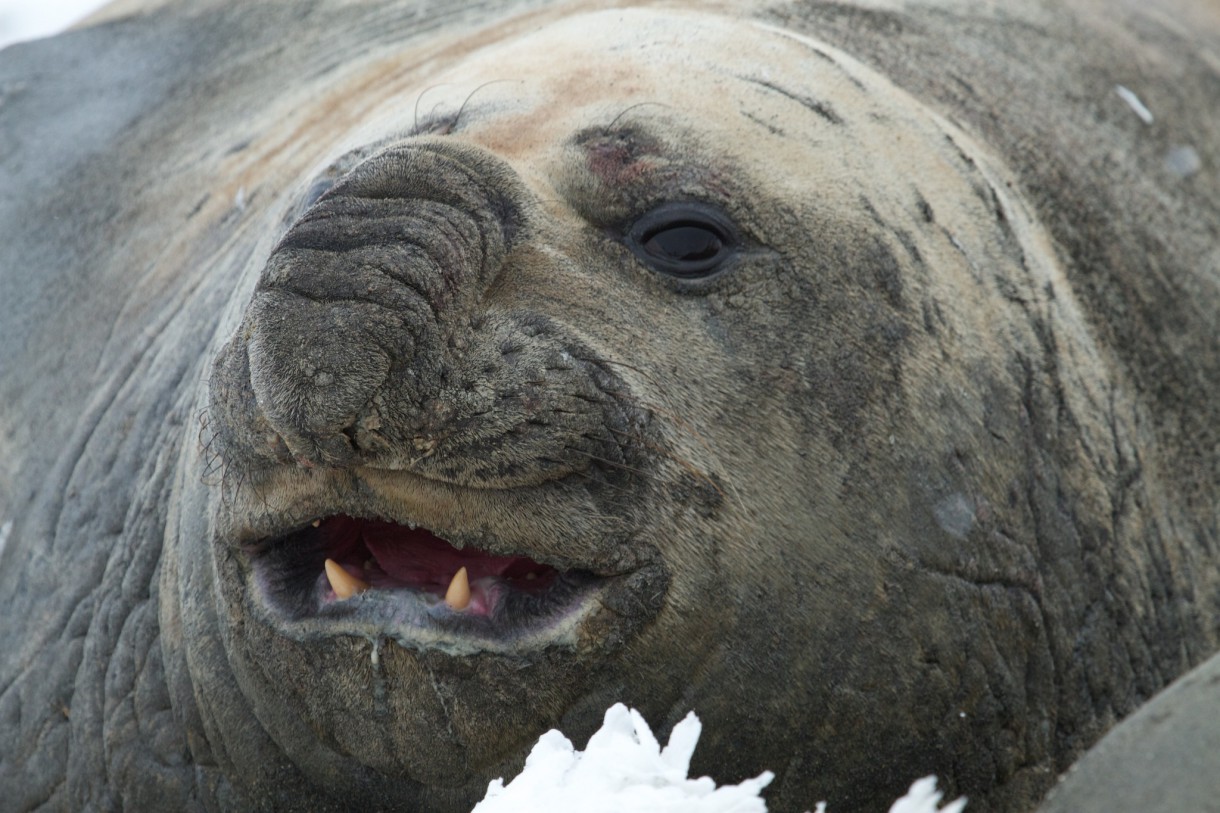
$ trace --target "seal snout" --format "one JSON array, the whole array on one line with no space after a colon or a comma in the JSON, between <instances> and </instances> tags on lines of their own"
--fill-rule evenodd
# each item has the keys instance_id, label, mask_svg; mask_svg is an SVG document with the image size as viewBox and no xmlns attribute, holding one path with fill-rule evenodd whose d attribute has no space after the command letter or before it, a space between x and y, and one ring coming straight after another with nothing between
<instances>
[{"instance_id":1,"label":"seal snout","mask_svg":"<svg viewBox=\"0 0 1220 813\"><path fill-rule=\"evenodd\" d=\"M266 262L239 333L226 349L213 377L213 410L249 427L262 427L265 431L247 439L267 457L266 430L275 434L292 458L305 465L344 466L418 456L426 402L433 400L452 366L447 347L473 321L475 304L501 267L521 226L520 183L496 158L472 149L425 143L389 148L358 165L294 223ZM248 387L249 395L234 413L233 404L215 404ZM250 435L237 426L230 435Z\"/></svg>"},{"instance_id":2,"label":"seal snout","mask_svg":"<svg viewBox=\"0 0 1220 813\"><path fill-rule=\"evenodd\" d=\"M293 224L268 258L240 328L213 366L210 414L223 459L250 470L283 465L408 470L447 482L488 487L515 487L555 479L603 460L613 467L624 463L623 437L637 436L640 417L620 383L566 321L544 313L547 294L529 286L547 285L544 263L558 261L539 248L541 225L527 220L533 200L520 178L498 158L473 147L428 139L385 150L353 168Z\"/></svg>"}]
</instances>

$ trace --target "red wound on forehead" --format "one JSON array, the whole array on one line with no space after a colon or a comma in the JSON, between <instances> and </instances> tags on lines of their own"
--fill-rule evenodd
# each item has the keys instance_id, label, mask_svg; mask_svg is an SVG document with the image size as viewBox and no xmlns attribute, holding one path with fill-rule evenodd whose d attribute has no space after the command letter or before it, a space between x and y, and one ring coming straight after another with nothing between
<instances>
[{"instance_id":1,"label":"red wound on forehead","mask_svg":"<svg viewBox=\"0 0 1220 813\"><path fill-rule=\"evenodd\" d=\"M629 135L607 135L585 144L588 167L597 178L606 184L618 187L638 180L644 173L656 168L658 152L656 144L650 139L642 141Z\"/></svg>"}]
</instances>

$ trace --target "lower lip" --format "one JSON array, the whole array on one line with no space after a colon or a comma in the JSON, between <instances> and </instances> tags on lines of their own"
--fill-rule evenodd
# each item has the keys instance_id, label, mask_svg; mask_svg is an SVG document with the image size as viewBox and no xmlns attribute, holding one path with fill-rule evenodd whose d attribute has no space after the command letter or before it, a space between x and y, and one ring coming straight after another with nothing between
<instances>
[{"instance_id":1,"label":"lower lip","mask_svg":"<svg viewBox=\"0 0 1220 813\"><path fill-rule=\"evenodd\" d=\"M347 635L373 640L392 639L408 649L437 650L458 656L483 653L512 654L554 646L576 645L579 626L602 606L601 595L617 581L578 572L559 574L550 589L539 595L507 590L505 595L489 595L485 610L476 608L477 584L472 586L471 608L455 610L436 594L404 588L366 591L345 600L336 600L324 576L319 579L307 601L306 612L291 612L276 596L265 578L255 578L255 591L277 627L288 636L301 641ZM498 589L493 585L481 588L490 593Z\"/></svg>"}]
</instances>

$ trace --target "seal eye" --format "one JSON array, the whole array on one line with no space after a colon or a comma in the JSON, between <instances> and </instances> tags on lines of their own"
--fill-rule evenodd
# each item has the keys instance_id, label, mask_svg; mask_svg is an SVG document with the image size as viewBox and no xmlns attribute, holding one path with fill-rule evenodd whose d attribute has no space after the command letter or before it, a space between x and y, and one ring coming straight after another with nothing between
<instances>
[{"instance_id":1,"label":"seal eye","mask_svg":"<svg viewBox=\"0 0 1220 813\"><path fill-rule=\"evenodd\" d=\"M634 224L628 235L629 245L640 259L656 271L684 279L697 279L713 275L731 254L737 243L735 232L726 217L716 209L696 203L665 204L647 214Z\"/></svg>"}]
</instances>

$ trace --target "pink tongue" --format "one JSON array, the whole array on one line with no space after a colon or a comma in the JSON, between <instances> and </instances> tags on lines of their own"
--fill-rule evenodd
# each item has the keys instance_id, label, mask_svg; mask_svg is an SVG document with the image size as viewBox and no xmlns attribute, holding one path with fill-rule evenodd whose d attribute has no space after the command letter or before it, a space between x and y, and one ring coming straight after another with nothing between
<instances>
[{"instance_id":1,"label":"pink tongue","mask_svg":"<svg viewBox=\"0 0 1220 813\"><path fill-rule=\"evenodd\" d=\"M365 544L383 571L394 579L409 585L447 587L458 569L465 566L471 582L489 576L500 577L516 563L538 566L526 557L496 556L473 549L458 549L424 529L409 530L404 527L387 523L369 521L363 524L362 533Z\"/></svg>"}]
</instances>

